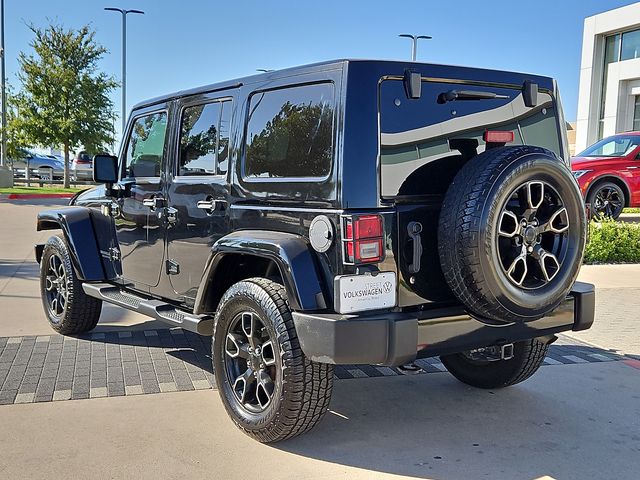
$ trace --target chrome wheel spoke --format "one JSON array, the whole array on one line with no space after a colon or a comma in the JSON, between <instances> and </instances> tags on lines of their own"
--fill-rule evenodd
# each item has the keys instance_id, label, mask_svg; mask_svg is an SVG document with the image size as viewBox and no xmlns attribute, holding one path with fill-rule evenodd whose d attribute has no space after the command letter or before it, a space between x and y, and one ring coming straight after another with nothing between
<instances>
[{"instance_id":1,"label":"chrome wheel spoke","mask_svg":"<svg viewBox=\"0 0 640 480\"><path fill-rule=\"evenodd\" d=\"M267 374L264 370L260 370L257 375L256 398L261 408L266 408L270 401L272 397L275 386L273 381L268 373Z\"/></svg>"},{"instance_id":2,"label":"chrome wheel spoke","mask_svg":"<svg viewBox=\"0 0 640 480\"><path fill-rule=\"evenodd\" d=\"M545 190L543 182L537 181L532 181L527 183L526 187L527 197L527 202L530 209L536 210L542 205L544 198Z\"/></svg>"},{"instance_id":3,"label":"chrome wheel spoke","mask_svg":"<svg viewBox=\"0 0 640 480\"><path fill-rule=\"evenodd\" d=\"M241 322L242 324L242 330L246 337L248 341L250 346L254 349L259 346L259 342L255 338L256 331L255 321L253 313L247 312L242 314Z\"/></svg>"},{"instance_id":4,"label":"chrome wheel spoke","mask_svg":"<svg viewBox=\"0 0 640 480\"><path fill-rule=\"evenodd\" d=\"M526 259L527 253L525 248L523 245L522 249L522 253L515 258L507 270L507 274L511 279L517 285L521 286L525 279L527 275L528 271Z\"/></svg>"},{"instance_id":5,"label":"chrome wheel spoke","mask_svg":"<svg viewBox=\"0 0 640 480\"><path fill-rule=\"evenodd\" d=\"M50 292L54 290L55 288L55 281L57 280L55 276L51 275L47 275L45 281L45 289Z\"/></svg>"},{"instance_id":6,"label":"chrome wheel spoke","mask_svg":"<svg viewBox=\"0 0 640 480\"><path fill-rule=\"evenodd\" d=\"M261 352L262 362L265 366L270 366L275 365L276 362L275 353L272 340L269 340L263 344L261 348Z\"/></svg>"},{"instance_id":7,"label":"chrome wheel spoke","mask_svg":"<svg viewBox=\"0 0 640 480\"><path fill-rule=\"evenodd\" d=\"M521 229L519 220L515 213L508 210L504 210L501 215L499 222L499 227L498 231L499 235L510 238L512 238L520 233Z\"/></svg>"},{"instance_id":8,"label":"chrome wheel spoke","mask_svg":"<svg viewBox=\"0 0 640 480\"><path fill-rule=\"evenodd\" d=\"M239 401L244 404L247 400L250 393L252 387L255 382L255 376L253 371L251 368L247 368L247 370L241 375L236 378L233 384L233 389Z\"/></svg>"},{"instance_id":9,"label":"chrome wheel spoke","mask_svg":"<svg viewBox=\"0 0 640 480\"><path fill-rule=\"evenodd\" d=\"M535 249L534 255L537 259L541 270L547 283L550 281L556 276L560 269L560 264L556 256L541 247Z\"/></svg>"},{"instance_id":10,"label":"chrome wheel spoke","mask_svg":"<svg viewBox=\"0 0 640 480\"><path fill-rule=\"evenodd\" d=\"M569 228L569 217L566 208L562 207L555 212L554 212L546 223L542 224L539 228L541 233L550 232L557 233L561 233L566 232Z\"/></svg>"},{"instance_id":11,"label":"chrome wheel spoke","mask_svg":"<svg viewBox=\"0 0 640 480\"><path fill-rule=\"evenodd\" d=\"M248 359L250 354L248 350L249 346L242 335L234 333L228 333L227 336L225 346L225 352L229 357L234 358L239 358Z\"/></svg>"}]
</instances>

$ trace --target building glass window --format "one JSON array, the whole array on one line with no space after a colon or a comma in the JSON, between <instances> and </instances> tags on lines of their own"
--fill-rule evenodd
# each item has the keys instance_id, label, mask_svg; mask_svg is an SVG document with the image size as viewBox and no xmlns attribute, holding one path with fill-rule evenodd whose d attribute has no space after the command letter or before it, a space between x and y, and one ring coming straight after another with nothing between
<instances>
[{"instance_id":1,"label":"building glass window","mask_svg":"<svg viewBox=\"0 0 640 480\"><path fill-rule=\"evenodd\" d=\"M640 30L634 30L622 34L622 45L621 49L620 60L625 60L634 59L640 57Z\"/></svg>"},{"instance_id":2,"label":"building glass window","mask_svg":"<svg viewBox=\"0 0 640 480\"><path fill-rule=\"evenodd\" d=\"M611 35L606 37L605 44L605 67L609 64L618 61L620 46L620 34Z\"/></svg>"},{"instance_id":3,"label":"building glass window","mask_svg":"<svg viewBox=\"0 0 640 480\"><path fill-rule=\"evenodd\" d=\"M621 36L620 33L606 37L605 42L605 50L602 80L600 96L600 106L598 128L598 139L603 139L606 89L608 74L608 68L609 64L619 61Z\"/></svg>"},{"instance_id":4,"label":"building glass window","mask_svg":"<svg viewBox=\"0 0 640 480\"><path fill-rule=\"evenodd\" d=\"M635 98L634 108L633 125L633 130L636 131L640 131L640 95L636 95Z\"/></svg>"}]
</instances>

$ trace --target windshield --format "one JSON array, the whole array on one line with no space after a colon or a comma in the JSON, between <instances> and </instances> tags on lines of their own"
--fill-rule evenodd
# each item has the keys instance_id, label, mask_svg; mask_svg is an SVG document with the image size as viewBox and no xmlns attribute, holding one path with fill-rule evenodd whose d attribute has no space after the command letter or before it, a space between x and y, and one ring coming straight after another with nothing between
<instances>
[{"instance_id":1,"label":"windshield","mask_svg":"<svg viewBox=\"0 0 640 480\"><path fill-rule=\"evenodd\" d=\"M606 138L596 143L577 155L580 157L616 157L625 156L632 152L640 143L640 136L615 136Z\"/></svg>"}]
</instances>

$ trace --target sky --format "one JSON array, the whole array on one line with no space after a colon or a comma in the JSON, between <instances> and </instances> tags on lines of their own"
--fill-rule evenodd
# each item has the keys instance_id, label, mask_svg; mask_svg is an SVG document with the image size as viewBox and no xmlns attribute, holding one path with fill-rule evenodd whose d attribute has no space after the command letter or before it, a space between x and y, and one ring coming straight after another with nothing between
<instances>
[{"instance_id":1,"label":"sky","mask_svg":"<svg viewBox=\"0 0 640 480\"><path fill-rule=\"evenodd\" d=\"M121 61L121 18L119 13L103 11L103 6L144 10L146 15L129 15L127 34L127 107L150 97L255 73L256 68L275 69L338 58L410 59L411 43L409 39L396 37L400 33L431 34L432 40L421 41L418 48L418 61L519 71L552 76L558 79L567 121L575 120L576 116L583 22L585 17L635 2L618 0L539 0L532 2L517 0L387 0L297 0L235 0L225 2L217 0L5 0L5 43L8 81L17 89L18 52L29 52L32 36L27 24L43 27L52 21L72 29L88 24L96 31L96 40L109 50L99 67L120 81ZM112 93L116 109L120 111L120 89Z\"/></svg>"}]
</instances>

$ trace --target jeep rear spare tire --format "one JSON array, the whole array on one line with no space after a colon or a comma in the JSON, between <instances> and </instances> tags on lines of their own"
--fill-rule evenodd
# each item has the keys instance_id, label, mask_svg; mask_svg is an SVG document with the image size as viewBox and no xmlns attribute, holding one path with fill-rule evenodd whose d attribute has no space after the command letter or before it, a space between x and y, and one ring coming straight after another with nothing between
<instances>
[{"instance_id":1,"label":"jeep rear spare tire","mask_svg":"<svg viewBox=\"0 0 640 480\"><path fill-rule=\"evenodd\" d=\"M456 296L474 316L493 322L520 322L538 319L555 309L568 293L576 279L583 256L586 233L586 222L583 202L578 187L567 166L550 151L536 146L495 147L474 157L459 171L444 198L439 222L438 245L441 266L447 283Z\"/></svg>"}]
</instances>

